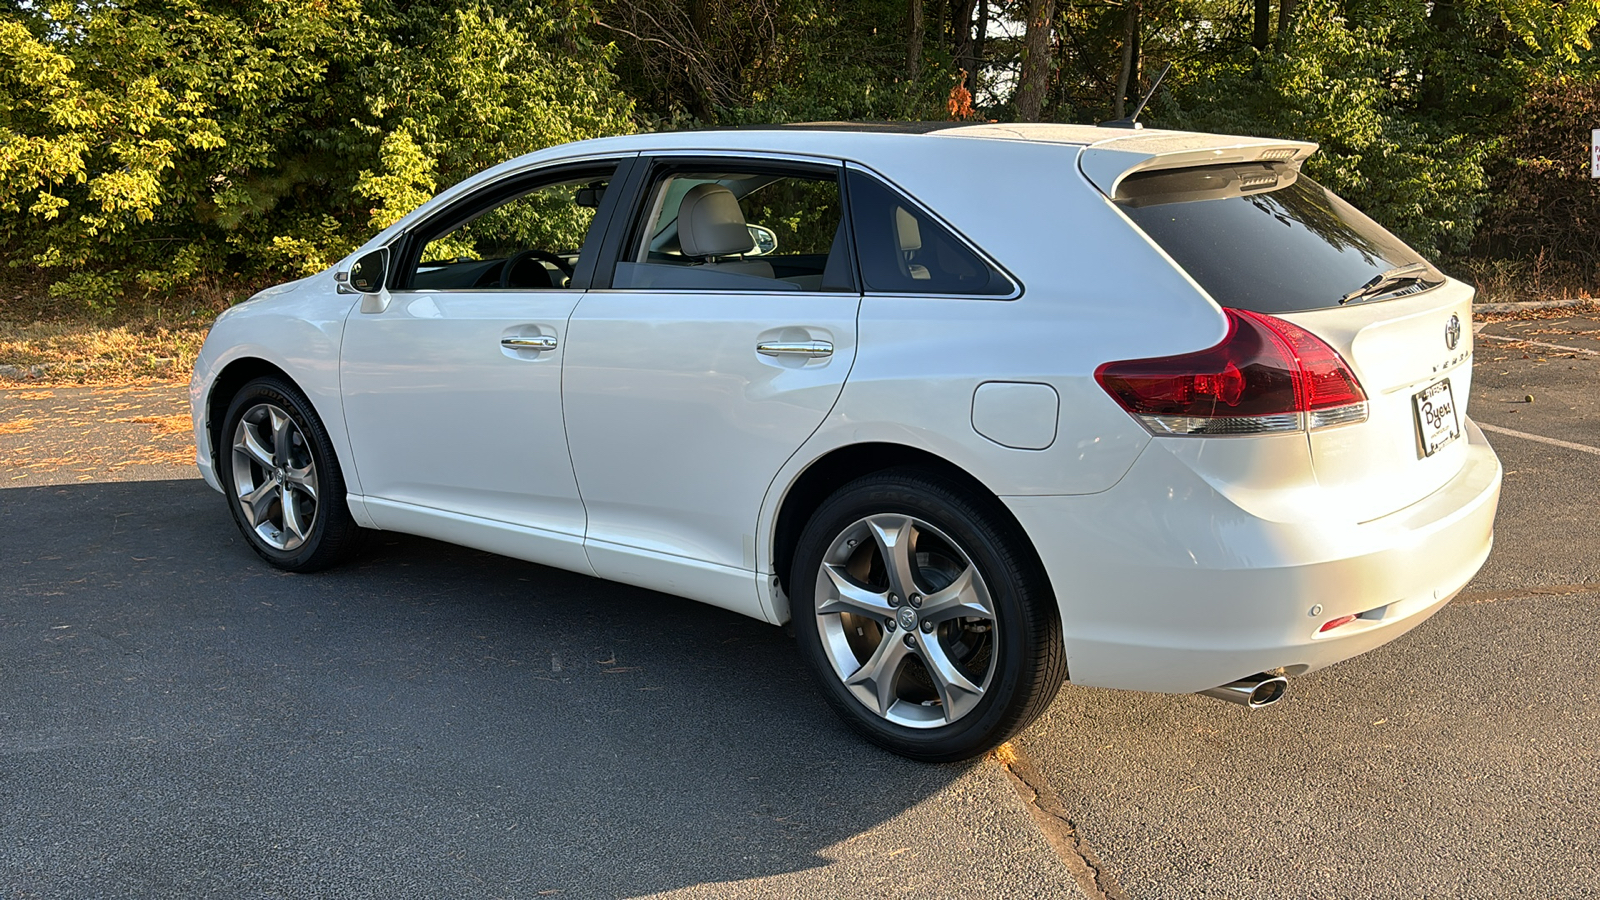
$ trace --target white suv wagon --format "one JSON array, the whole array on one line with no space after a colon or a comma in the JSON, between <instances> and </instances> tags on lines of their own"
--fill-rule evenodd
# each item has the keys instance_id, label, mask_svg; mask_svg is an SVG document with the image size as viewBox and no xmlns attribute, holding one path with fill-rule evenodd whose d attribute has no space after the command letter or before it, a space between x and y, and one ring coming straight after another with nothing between
<instances>
[{"instance_id":1,"label":"white suv wagon","mask_svg":"<svg viewBox=\"0 0 1600 900\"><path fill-rule=\"evenodd\" d=\"M1409 247L1299 171L1315 144L1216 135L1055 125L785 127L629 136L550 147L478 174L417 209L330 271L266 291L217 319L191 382L198 465L259 555L284 570L311 571L340 561L370 528L408 532L677 595L792 627L828 701L865 737L912 758L947 761L978 754L1024 727L1047 706L1062 682L1160 692L1204 692L1258 706L1279 698L1288 679L1392 641L1440 608L1471 579L1489 553L1502 468L1466 411L1471 375L1470 288L1442 275Z\"/></svg>"}]
</instances>

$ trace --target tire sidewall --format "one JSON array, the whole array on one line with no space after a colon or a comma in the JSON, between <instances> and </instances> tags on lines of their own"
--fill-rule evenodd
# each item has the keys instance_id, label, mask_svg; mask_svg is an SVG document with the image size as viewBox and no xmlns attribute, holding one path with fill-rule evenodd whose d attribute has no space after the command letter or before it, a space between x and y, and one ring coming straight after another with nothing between
<instances>
[{"instance_id":1,"label":"tire sidewall","mask_svg":"<svg viewBox=\"0 0 1600 900\"><path fill-rule=\"evenodd\" d=\"M934 483L915 484L915 479L881 476L862 479L845 486L821 506L803 531L790 580L791 611L798 645L827 701L860 733L881 746L914 758L939 761L967 758L983 752L1010 735L1033 686L1026 683L1037 665L1029 630L1039 627L1026 571L1021 571L1016 554L1004 552L1005 535L996 527L993 515L959 492ZM887 513L913 516L931 524L960 546L985 580L995 609L997 631L995 671L991 684L975 709L954 723L923 729L895 724L866 709L845 686L824 649L815 611L818 571L827 549L843 530L864 517Z\"/></svg>"}]
</instances>

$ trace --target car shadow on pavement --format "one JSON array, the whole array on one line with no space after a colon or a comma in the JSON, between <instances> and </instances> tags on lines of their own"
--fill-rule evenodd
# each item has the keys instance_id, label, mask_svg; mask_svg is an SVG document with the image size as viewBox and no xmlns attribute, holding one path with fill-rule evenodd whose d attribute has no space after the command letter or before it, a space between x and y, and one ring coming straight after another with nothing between
<instances>
[{"instance_id":1,"label":"car shadow on pavement","mask_svg":"<svg viewBox=\"0 0 1600 900\"><path fill-rule=\"evenodd\" d=\"M0 884L50 893L437 896L498 895L625 896L829 866L839 847L970 776L972 767L916 765L882 752L851 735L817 696L783 630L688 601L412 537L380 533L357 562L327 573L299 577L269 569L241 541L219 496L197 480L0 489L0 671L4 708Z\"/></svg>"}]
</instances>

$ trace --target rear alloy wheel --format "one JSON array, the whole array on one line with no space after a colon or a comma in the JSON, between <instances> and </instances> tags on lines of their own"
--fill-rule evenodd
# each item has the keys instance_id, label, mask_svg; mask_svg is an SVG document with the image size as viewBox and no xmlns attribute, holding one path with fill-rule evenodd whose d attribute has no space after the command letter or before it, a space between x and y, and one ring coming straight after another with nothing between
<instances>
[{"instance_id":1,"label":"rear alloy wheel","mask_svg":"<svg viewBox=\"0 0 1600 900\"><path fill-rule=\"evenodd\" d=\"M1064 655L1057 611L1036 562L990 499L929 473L901 470L872 475L847 485L822 505L802 534L792 579L792 605L798 642L831 703L852 726L879 745L913 758L931 761L962 759L985 752L1024 727L1046 708L1064 678Z\"/></svg>"},{"instance_id":2,"label":"rear alloy wheel","mask_svg":"<svg viewBox=\"0 0 1600 900\"><path fill-rule=\"evenodd\" d=\"M249 383L234 397L223 425L219 469L234 519L253 549L273 566L305 573L328 567L342 560L356 545L361 534L345 506L345 486L325 430L303 395L277 378L261 378Z\"/></svg>"}]
</instances>

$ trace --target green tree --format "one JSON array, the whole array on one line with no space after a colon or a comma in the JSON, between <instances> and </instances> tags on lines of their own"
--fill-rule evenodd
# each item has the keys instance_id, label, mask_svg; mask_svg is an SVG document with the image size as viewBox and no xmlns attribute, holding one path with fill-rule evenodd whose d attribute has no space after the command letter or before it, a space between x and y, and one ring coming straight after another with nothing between
<instances>
[{"instance_id":1,"label":"green tree","mask_svg":"<svg viewBox=\"0 0 1600 900\"><path fill-rule=\"evenodd\" d=\"M443 186L506 158L559 142L631 130L631 103L616 91L608 47L587 37L587 9L444 2L396 6L372 0L248 0L236 3L171 0L160 4L131 1L50 4L0 19L0 243L12 265L37 266L51 275L54 294L102 306L114 304L128 287L167 292L217 275L297 275L317 271Z\"/></svg>"}]
</instances>

